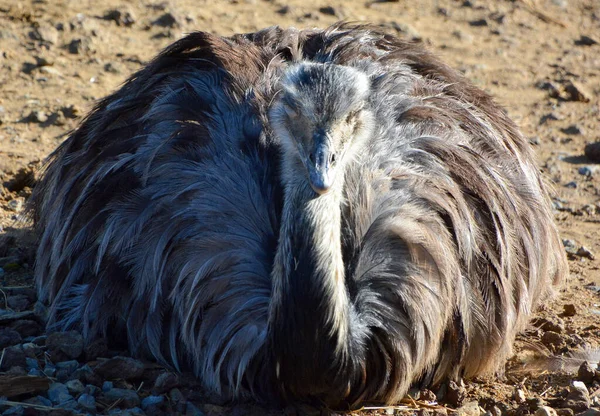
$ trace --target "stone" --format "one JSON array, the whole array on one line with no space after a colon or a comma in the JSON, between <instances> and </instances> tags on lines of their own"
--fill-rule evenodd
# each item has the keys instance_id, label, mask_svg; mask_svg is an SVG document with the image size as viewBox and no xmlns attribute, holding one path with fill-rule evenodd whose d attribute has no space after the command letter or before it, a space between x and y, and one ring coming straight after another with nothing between
<instances>
[{"instance_id":1,"label":"stone","mask_svg":"<svg viewBox=\"0 0 600 416\"><path fill-rule=\"evenodd\" d=\"M584 134L584 132L583 128L578 125L574 124L562 129L561 130L561 131L566 134L571 135L580 135Z\"/></svg>"},{"instance_id":2,"label":"stone","mask_svg":"<svg viewBox=\"0 0 600 416\"><path fill-rule=\"evenodd\" d=\"M593 252L588 248L584 246L581 246L578 250L576 254L580 257L587 258L591 260L595 260L595 256ZM565 305L565 310L564 314L569 313L577 314L574 305L570 305L574 307L571 309L569 305L569 311L566 309L568 305ZM573 315L565 315L568 316L575 316Z\"/></svg>"},{"instance_id":3,"label":"stone","mask_svg":"<svg viewBox=\"0 0 600 416\"><path fill-rule=\"evenodd\" d=\"M15 346L6 347L1 353L3 354L3 358L2 362L0 366L0 371L5 371L9 369L14 366L17 366L25 368L26 366L26 356L21 345L13 345Z\"/></svg>"},{"instance_id":4,"label":"stone","mask_svg":"<svg viewBox=\"0 0 600 416\"><path fill-rule=\"evenodd\" d=\"M78 396L84 392L85 388L84 384L79 380L77 379L73 379L75 380L70 380L65 383L65 385L67 388L70 394L74 396Z\"/></svg>"},{"instance_id":5,"label":"stone","mask_svg":"<svg viewBox=\"0 0 600 416\"><path fill-rule=\"evenodd\" d=\"M578 168L578 173L583 176L588 177L592 177L594 172L594 169L587 166L583 166L583 167Z\"/></svg>"},{"instance_id":6,"label":"stone","mask_svg":"<svg viewBox=\"0 0 600 416\"><path fill-rule=\"evenodd\" d=\"M584 151L585 156L593 162L595 162L600 163L600 141L598 142L589 143L585 146Z\"/></svg>"},{"instance_id":7,"label":"stone","mask_svg":"<svg viewBox=\"0 0 600 416\"><path fill-rule=\"evenodd\" d=\"M575 44L581 46L591 46L600 43L600 41L597 39L587 35L581 35L579 39L575 41Z\"/></svg>"},{"instance_id":8,"label":"stone","mask_svg":"<svg viewBox=\"0 0 600 416\"><path fill-rule=\"evenodd\" d=\"M462 385L458 385L455 381L450 381L447 386L446 394L444 400L453 407L459 407L465 399L466 395L466 389Z\"/></svg>"},{"instance_id":9,"label":"stone","mask_svg":"<svg viewBox=\"0 0 600 416\"><path fill-rule=\"evenodd\" d=\"M85 359L89 361L94 360L99 357L104 357L108 354L108 349L107 344L105 339L97 339L84 346L84 355Z\"/></svg>"},{"instance_id":10,"label":"stone","mask_svg":"<svg viewBox=\"0 0 600 416\"><path fill-rule=\"evenodd\" d=\"M83 393L85 394L81 394L77 400L78 407L85 411L91 412L94 413L96 412L96 401L94 397L92 395Z\"/></svg>"},{"instance_id":11,"label":"stone","mask_svg":"<svg viewBox=\"0 0 600 416\"><path fill-rule=\"evenodd\" d=\"M430 390L424 389L419 392L419 400L429 402L435 402L437 399L435 394Z\"/></svg>"},{"instance_id":12,"label":"stone","mask_svg":"<svg viewBox=\"0 0 600 416\"><path fill-rule=\"evenodd\" d=\"M152 22L152 24L157 26L164 27L173 28L181 26L181 22L179 18L172 13L168 12L162 15L158 18Z\"/></svg>"},{"instance_id":13,"label":"stone","mask_svg":"<svg viewBox=\"0 0 600 416\"><path fill-rule=\"evenodd\" d=\"M140 399L137 393L133 390L117 388L113 388L105 392L100 393L98 396L98 400L107 403L113 403L120 400L119 407L128 408L132 408L140 405Z\"/></svg>"},{"instance_id":14,"label":"stone","mask_svg":"<svg viewBox=\"0 0 600 416\"><path fill-rule=\"evenodd\" d=\"M574 381L570 387L569 385L568 393L565 401L564 406L565 407L572 409L576 412L580 412L590 408L591 404L591 401L589 393L584 383L580 381Z\"/></svg>"},{"instance_id":15,"label":"stone","mask_svg":"<svg viewBox=\"0 0 600 416\"><path fill-rule=\"evenodd\" d=\"M102 391L105 392L109 391L110 390L114 387L113 383L110 381L104 381L102 385Z\"/></svg>"},{"instance_id":16,"label":"stone","mask_svg":"<svg viewBox=\"0 0 600 416\"><path fill-rule=\"evenodd\" d=\"M108 379L121 379L128 380L140 378L144 372L145 366L141 361L128 357L117 356L99 363L95 368L95 372L99 374L99 375Z\"/></svg>"},{"instance_id":17,"label":"stone","mask_svg":"<svg viewBox=\"0 0 600 416\"><path fill-rule=\"evenodd\" d=\"M552 408L547 406L540 406L535 412L535 416L557 416L557 412Z\"/></svg>"},{"instance_id":18,"label":"stone","mask_svg":"<svg viewBox=\"0 0 600 416\"><path fill-rule=\"evenodd\" d=\"M0 350L13 345L19 344L22 342L22 338L20 334L15 330L11 328L0 328Z\"/></svg>"},{"instance_id":19,"label":"stone","mask_svg":"<svg viewBox=\"0 0 600 416\"><path fill-rule=\"evenodd\" d=\"M546 331L542 336L541 340L543 344L550 348L559 349L565 347L566 343L563 337L559 334L553 331Z\"/></svg>"},{"instance_id":20,"label":"stone","mask_svg":"<svg viewBox=\"0 0 600 416\"><path fill-rule=\"evenodd\" d=\"M471 401L473 402L468 402L464 404L464 405L457 409L457 416L479 416L484 414L486 412L478 405L480 404L476 401Z\"/></svg>"},{"instance_id":21,"label":"stone","mask_svg":"<svg viewBox=\"0 0 600 416\"><path fill-rule=\"evenodd\" d=\"M564 320L559 317L553 317L549 318L537 318L532 321L533 326L540 329L544 331L552 331L561 334L565 331L565 327Z\"/></svg>"},{"instance_id":22,"label":"stone","mask_svg":"<svg viewBox=\"0 0 600 416\"><path fill-rule=\"evenodd\" d=\"M179 377L177 374L170 372L162 372L156 379L153 388L153 392L156 394L162 394L166 392L179 385L180 381Z\"/></svg>"},{"instance_id":23,"label":"stone","mask_svg":"<svg viewBox=\"0 0 600 416\"><path fill-rule=\"evenodd\" d=\"M53 26L49 25L41 25L35 29L31 34L34 39L42 42L48 45L54 45L58 44L59 34L57 30Z\"/></svg>"},{"instance_id":24,"label":"stone","mask_svg":"<svg viewBox=\"0 0 600 416\"><path fill-rule=\"evenodd\" d=\"M77 359L83 351L83 337L76 331L69 331L65 332L56 332L49 334L46 341L46 345L51 354L60 353L71 359Z\"/></svg>"},{"instance_id":25,"label":"stone","mask_svg":"<svg viewBox=\"0 0 600 416\"><path fill-rule=\"evenodd\" d=\"M574 81L567 81L564 86L564 100L571 101L582 102L586 103L590 101L592 95L580 84Z\"/></svg>"},{"instance_id":26,"label":"stone","mask_svg":"<svg viewBox=\"0 0 600 416\"><path fill-rule=\"evenodd\" d=\"M469 22L469 25L475 27L477 27L488 26L488 22L487 19L476 19L478 20L473 20Z\"/></svg>"},{"instance_id":27,"label":"stone","mask_svg":"<svg viewBox=\"0 0 600 416\"><path fill-rule=\"evenodd\" d=\"M52 403L56 405L68 402L68 401L73 400L73 396L69 393L68 389L65 384L59 383L52 383L48 391L48 397L52 402Z\"/></svg>"},{"instance_id":28,"label":"stone","mask_svg":"<svg viewBox=\"0 0 600 416\"><path fill-rule=\"evenodd\" d=\"M11 407L6 410L2 413L2 416L20 416L25 414L25 409L23 406L19 405L17 406Z\"/></svg>"},{"instance_id":29,"label":"stone","mask_svg":"<svg viewBox=\"0 0 600 416\"><path fill-rule=\"evenodd\" d=\"M15 311L19 312L24 311L30 308L31 304L30 300L27 296L22 294L7 297L7 303L9 307ZM21 205L22 207L22 202Z\"/></svg>"},{"instance_id":30,"label":"stone","mask_svg":"<svg viewBox=\"0 0 600 416\"><path fill-rule=\"evenodd\" d=\"M150 414L155 414L159 412L160 407L164 404L165 400L164 396L158 396L152 395L143 399L141 403L141 408L145 411Z\"/></svg>"},{"instance_id":31,"label":"stone","mask_svg":"<svg viewBox=\"0 0 600 416\"><path fill-rule=\"evenodd\" d=\"M185 411L186 416L205 416L205 414L199 409L193 403L188 401L186 405L186 413Z\"/></svg>"},{"instance_id":32,"label":"stone","mask_svg":"<svg viewBox=\"0 0 600 416\"><path fill-rule=\"evenodd\" d=\"M30 121L36 123L43 123L47 121L48 119L48 115L42 110L33 110L29 115L27 118Z\"/></svg>"},{"instance_id":33,"label":"stone","mask_svg":"<svg viewBox=\"0 0 600 416\"><path fill-rule=\"evenodd\" d=\"M526 397L524 391L521 389L515 389L513 393L513 399L514 399L516 403L521 404L525 402L526 401Z\"/></svg>"},{"instance_id":34,"label":"stone","mask_svg":"<svg viewBox=\"0 0 600 416\"><path fill-rule=\"evenodd\" d=\"M106 20L110 20L115 22L119 26L131 27L136 21L136 18L133 12L129 9L111 9L106 12L103 17Z\"/></svg>"},{"instance_id":35,"label":"stone","mask_svg":"<svg viewBox=\"0 0 600 416\"><path fill-rule=\"evenodd\" d=\"M10 327L20 333L23 338L33 337L40 334L43 330L41 325L37 322L33 320L27 319L23 319L13 322Z\"/></svg>"}]
</instances>

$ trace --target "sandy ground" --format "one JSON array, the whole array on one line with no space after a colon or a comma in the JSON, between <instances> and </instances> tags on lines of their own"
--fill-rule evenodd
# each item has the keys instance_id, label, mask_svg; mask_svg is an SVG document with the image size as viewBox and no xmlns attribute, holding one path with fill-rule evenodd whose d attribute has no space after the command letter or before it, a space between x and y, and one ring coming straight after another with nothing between
<instances>
[{"instance_id":1,"label":"sandy ground","mask_svg":"<svg viewBox=\"0 0 600 416\"><path fill-rule=\"evenodd\" d=\"M570 383L582 376L565 373L547 362L532 374L521 371L520 362L537 352L565 356L577 350L600 348L600 274L595 253L600 257L600 148L585 151L586 145L600 140L600 0L487 0L362 1L270 0L182 0L178 1L0 0L0 238L0 287L30 286L34 259L26 224L21 223L20 211L30 191L39 162L51 152L80 121L98 99L112 91L164 47L190 31L201 30L225 35L252 31L267 26L322 27L341 19L378 24L393 33L420 41L503 104L536 148L541 170L554 182L556 218L569 252L571 275L556 299L539 312L530 330L518 338L516 356L510 361L505 375L491 380L468 380L464 405L474 401L489 413L529 414L545 404L560 410L559 414L576 414L585 408L568 405L574 394ZM209 405L195 398L198 407L206 414L248 414L248 408ZM595 381L587 382L591 405L599 407L600 379L597 374ZM391 414L399 409L366 410L370 414ZM422 408L418 412L452 412ZM449 409L462 403L449 403ZM472 414L480 414L476 405Z\"/></svg>"}]
</instances>

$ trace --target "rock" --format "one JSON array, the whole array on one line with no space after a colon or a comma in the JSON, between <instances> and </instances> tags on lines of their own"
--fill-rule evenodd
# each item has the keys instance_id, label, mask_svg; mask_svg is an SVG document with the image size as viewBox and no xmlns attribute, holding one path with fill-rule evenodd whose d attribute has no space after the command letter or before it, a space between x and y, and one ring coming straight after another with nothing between
<instances>
[{"instance_id":1,"label":"rock","mask_svg":"<svg viewBox=\"0 0 600 416\"><path fill-rule=\"evenodd\" d=\"M107 392L108 391L114 387L113 383L109 381L104 381L102 385L102 390L103 392Z\"/></svg>"},{"instance_id":2,"label":"rock","mask_svg":"<svg viewBox=\"0 0 600 416\"><path fill-rule=\"evenodd\" d=\"M53 26L47 25L41 25L35 29L31 34L32 38L36 40L40 41L48 46L50 45L54 45L58 44L59 33Z\"/></svg>"},{"instance_id":3,"label":"rock","mask_svg":"<svg viewBox=\"0 0 600 416\"><path fill-rule=\"evenodd\" d=\"M32 320L26 319L22 319L14 322L10 325L10 327L20 333L23 338L32 337L40 334L43 330L41 325L37 322Z\"/></svg>"},{"instance_id":4,"label":"rock","mask_svg":"<svg viewBox=\"0 0 600 416\"><path fill-rule=\"evenodd\" d=\"M576 254L580 257L589 258L587 259L594 260L595 256L591 250L584 246L581 246L578 250ZM572 310L575 314L574 304ZM567 313L566 308L564 313ZM574 316L572 315L565 315L568 316ZM567 306L566 304L565 307Z\"/></svg>"},{"instance_id":5,"label":"rock","mask_svg":"<svg viewBox=\"0 0 600 416\"><path fill-rule=\"evenodd\" d=\"M470 21L469 24L471 26L475 27L479 27L488 26L488 22L487 19L483 18L484 19L479 19Z\"/></svg>"},{"instance_id":6,"label":"rock","mask_svg":"<svg viewBox=\"0 0 600 416\"><path fill-rule=\"evenodd\" d=\"M112 74L117 74L121 73L121 71L117 65L117 64L111 62L104 64L104 70L107 72L114 73Z\"/></svg>"},{"instance_id":7,"label":"rock","mask_svg":"<svg viewBox=\"0 0 600 416\"><path fill-rule=\"evenodd\" d=\"M48 391L48 398L56 405L68 402L75 399L70 395L67 388L64 384L60 383L52 383Z\"/></svg>"},{"instance_id":8,"label":"rock","mask_svg":"<svg viewBox=\"0 0 600 416\"><path fill-rule=\"evenodd\" d=\"M466 395L466 389L461 385L459 386L455 381L450 381L447 386L446 396L445 394L444 400L453 407L459 407L465 399Z\"/></svg>"},{"instance_id":9,"label":"rock","mask_svg":"<svg viewBox=\"0 0 600 416\"><path fill-rule=\"evenodd\" d=\"M136 21L135 16L131 10L127 9L122 10L120 9L111 9L106 12L103 17L106 20L110 20L115 22L119 26L124 26L128 27L133 25Z\"/></svg>"},{"instance_id":10,"label":"rock","mask_svg":"<svg viewBox=\"0 0 600 416\"><path fill-rule=\"evenodd\" d=\"M26 365L27 369L35 369L39 370L39 363L37 359L26 357Z\"/></svg>"},{"instance_id":11,"label":"rock","mask_svg":"<svg viewBox=\"0 0 600 416\"><path fill-rule=\"evenodd\" d=\"M577 416L600 416L600 410L599 410L595 408L591 408L587 410L577 414Z\"/></svg>"},{"instance_id":12,"label":"rock","mask_svg":"<svg viewBox=\"0 0 600 416\"><path fill-rule=\"evenodd\" d=\"M516 403L521 404L526 402L526 397L524 391L521 389L515 389L513 393L513 399L514 399Z\"/></svg>"},{"instance_id":13,"label":"rock","mask_svg":"<svg viewBox=\"0 0 600 416\"><path fill-rule=\"evenodd\" d=\"M424 389L419 392L419 400L425 401L428 402L433 402L437 401L436 395L430 390Z\"/></svg>"},{"instance_id":14,"label":"rock","mask_svg":"<svg viewBox=\"0 0 600 416\"><path fill-rule=\"evenodd\" d=\"M535 416L557 416L557 412L552 408L547 406L540 406L535 412Z\"/></svg>"},{"instance_id":15,"label":"rock","mask_svg":"<svg viewBox=\"0 0 600 416\"><path fill-rule=\"evenodd\" d=\"M458 409L457 410L457 416L479 416L484 414L485 412L479 405L478 401L474 401L466 403Z\"/></svg>"},{"instance_id":16,"label":"rock","mask_svg":"<svg viewBox=\"0 0 600 416\"><path fill-rule=\"evenodd\" d=\"M105 339L97 339L88 344L84 346L84 353L85 359L89 361L94 360L99 357L104 357L108 354L108 349L107 344Z\"/></svg>"},{"instance_id":17,"label":"rock","mask_svg":"<svg viewBox=\"0 0 600 416\"><path fill-rule=\"evenodd\" d=\"M25 414L25 409L23 406L19 405L17 406L11 407L2 413L2 416L20 416Z\"/></svg>"},{"instance_id":18,"label":"rock","mask_svg":"<svg viewBox=\"0 0 600 416\"><path fill-rule=\"evenodd\" d=\"M565 187L574 189L577 188L577 183L573 181L569 182L565 185Z\"/></svg>"},{"instance_id":19,"label":"rock","mask_svg":"<svg viewBox=\"0 0 600 416\"><path fill-rule=\"evenodd\" d=\"M572 409L568 408L559 408L561 409L556 409L557 415L560 416L572 416L574 415L574 411Z\"/></svg>"},{"instance_id":20,"label":"rock","mask_svg":"<svg viewBox=\"0 0 600 416\"><path fill-rule=\"evenodd\" d=\"M5 348L1 353L3 354L3 358L2 362L0 366L0 371L6 371L12 367L17 366L25 368L26 366L26 356L21 345L16 345Z\"/></svg>"},{"instance_id":21,"label":"rock","mask_svg":"<svg viewBox=\"0 0 600 416\"><path fill-rule=\"evenodd\" d=\"M586 103L590 101L592 95L582 86L578 83L574 81L567 81L564 86L564 90L565 94L563 98L568 101L584 102Z\"/></svg>"},{"instance_id":22,"label":"rock","mask_svg":"<svg viewBox=\"0 0 600 416\"><path fill-rule=\"evenodd\" d=\"M583 167L578 168L578 173L583 176L588 177L592 177L594 173L594 169L587 166L583 166Z\"/></svg>"},{"instance_id":23,"label":"rock","mask_svg":"<svg viewBox=\"0 0 600 416\"><path fill-rule=\"evenodd\" d=\"M574 381L569 388L568 393L566 399L563 406L572 409L576 412L581 412L591 407L591 401L589 393L584 383L580 381Z\"/></svg>"},{"instance_id":24,"label":"rock","mask_svg":"<svg viewBox=\"0 0 600 416\"><path fill-rule=\"evenodd\" d=\"M98 400L107 403L113 403L120 400L119 407L128 408L136 407L140 405L140 400L138 395L135 391L127 389L113 388L105 392L100 393L98 396Z\"/></svg>"},{"instance_id":25,"label":"rock","mask_svg":"<svg viewBox=\"0 0 600 416\"><path fill-rule=\"evenodd\" d=\"M79 380L77 379L73 379L75 380L70 380L65 383L65 385L71 395L76 396L84 392L85 388L84 384Z\"/></svg>"},{"instance_id":26,"label":"rock","mask_svg":"<svg viewBox=\"0 0 600 416\"><path fill-rule=\"evenodd\" d=\"M8 306L12 309L19 312L29 309L31 305L29 298L26 295L20 294L19 295L9 296L7 299ZM22 202L21 205L22 207Z\"/></svg>"},{"instance_id":27,"label":"rock","mask_svg":"<svg viewBox=\"0 0 600 416\"><path fill-rule=\"evenodd\" d=\"M96 411L96 401L94 397L92 395L83 393L85 394L81 394L77 400L78 407L85 411L92 412L90 413L95 413Z\"/></svg>"},{"instance_id":28,"label":"rock","mask_svg":"<svg viewBox=\"0 0 600 416\"><path fill-rule=\"evenodd\" d=\"M289 5L284 5L276 11L277 13L282 15L286 15L290 13L292 9L291 8Z\"/></svg>"},{"instance_id":29,"label":"rock","mask_svg":"<svg viewBox=\"0 0 600 416\"><path fill-rule=\"evenodd\" d=\"M146 413L151 414L156 414L160 412L160 407L164 404L165 400L164 396L156 396L152 395L143 399L141 403L141 407Z\"/></svg>"},{"instance_id":30,"label":"rock","mask_svg":"<svg viewBox=\"0 0 600 416\"><path fill-rule=\"evenodd\" d=\"M43 123L47 121L48 117L46 113L42 110L35 110L31 112L27 118L28 121L36 123Z\"/></svg>"},{"instance_id":31,"label":"rock","mask_svg":"<svg viewBox=\"0 0 600 416\"><path fill-rule=\"evenodd\" d=\"M586 360L581 365L578 370L577 379L587 384L591 384L593 381L595 377L595 371Z\"/></svg>"},{"instance_id":32,"label":"rock","mask_svg":"<svg viewBox=\"0 0 600 416\"><path fill-rule=\"evenodd\" d=\"M188 401L186 405L186 413L185 411L186 416L204 416L206 415L191 402Z\"/></svg>"},{"instance_id":33,"label":"rock","mask_svg":"<svg viewBox=\"0 0 600 416\"><path fill-rule=\"evenodd\" d=\"M566 304L562 307L564 308L563 315L564 316L573 316L577 315L577 311L576 308L574 304Z\"/></svg>"},{"instance_id":34,"label":"rock","mask_svg":"<svg viewBox=\"0 0 600 416\"><path fill-rule=\"evenodd\" d=\"M82 113L82 110L77 106L73 104L66 106L61 109L65 117L74 119L80 117Z\"/></svg>"},{"instance_id":35,"label":"rock","mask_svg":"<svg viewBox=\"0 0 600 416\"><path fill-rule=\"evenodd\" d=\"M319 12L320 12L323 14L333 16L337 16L337 12L335 8L331 6L327 6L319 8Z\"/></svg>"},{"instance_id":36,"label":"rock","mask_svg":"<svg viewBox=\"0 0 600 416\"><path fill-rule=\"evenodd\" d=\"M162 394L170 390L179 385L180 381L179 377L177 374L169 372L162 372L156 379L153 388L153 392L156 394Z\"/></svg>"},{"instance_id":37,"label":"rock","mask_svg":"<svg viewBox=\"0 0 600 416\"><path fill-rule=\"evenodd\" d=\"M82 54L84 53L93 52L94 48L92 46L91 40L86 37L82 38L76 38L71 41L67 47L68 51L72 54Z\"/></svg>"},{"instance_id":38,"label":"rock","mask_svg":"<svg viewBox=\"0 0 600 416\"><path fill-rule=\"evenodd\" d=\"M52 355L63 354L67 357L72 359L76 359L83 353L83 337L76 331L69 331L65 332L56 332L49 334L45 344Z\"/></svg>"},{"instance_id":39,"label":"rock","mask_svg":"<svg viewBox=\"0 0 600 416\"><path fill-rule=\"evenodd\" d=\"M600 163L600 142L593 142L595 143L590 143L585 146L584 151L585 156L593 162L595 162Z\"/></svg>"},{"instance_id":40,"label":"rock","mask_svg":"<svg viewBox=\"0 0 600 416\"><path fill-rule=\"evenodd\" d=\"M128 357L117 356L99 363L95 368L95 372L108 379L121 379L128 380L140 378L144 372L145 366L141 361Z\"/></svg>"},{"instance_id":41,"label":"rock","mask_svg":"<svg viewBox=\"0 0 600 416\"><path fill-rule=\"evenodd\" d=\"M533 326L540 329L544 331L552 331L561 334L564 332L565 328L564 320L558 317L554 317L550 318L537 318L532 321Z\"/></svg>"},{"instance_id":42,"label":"rock","mask_svg":"<svg viewBox=\"0 0 600 416\"><path fill-rule=\"evenodd\" d=\"M580 135L584 134L584 130L578 125L574 124L562 129L561 130L561 131L566 134L571 135Z\"/></svg>"},{"instance_id":43,"label":"rock","mask_svg":"<svg viewBox=\"0 0 600 416\"><path fill-rule=\"evenodd\" d=\"M164 27L173 28L181 26L181 20L172 13L168 12L162 15L158 18L152 22L152 24L157 26Z\"/></svg>"},{"instance_id":44,"label":"rock","mask_svg":"<svg viewBox=\"0 0 600 416\"><path fill-rule=\"evenodd\" d=\"M575 41L575 44L581 46L591 46L600 43L600 41L595 38L591 37L587 35L581 35L579 39Z\"/></svg>"},{"instance_id":45,"label":"rock","mask_svg":"<svg viewBox=\"0 0 600 416\"><path fill-rule=\"evenodd\" d=\"M22 343L22 337L18 332L11 328L0 328L0 350L18 344Z\"/></svg>"},{"instance_id":46,"label":"rock","mask_svg":"<svg viewBox=\"0 0 600 416\"><path fill-rule=\"evenodd\" d=\"M566 346L566 342L561 335L553 331L546 331L541 338L541 342L548 347L552 349L557 350L562 348Z\"/></svg>"},{"instance_id":47,"label":"rock","mask_svg":"<svg viewBox=\"0 0 600 416\"><path fill-rule=\"evenodd\" d=\"M182 402L186 399L185 398L183 394L179 389L175 388L173 388L169 393L169 397L172 402L177 403Z\"/></svg>"},{"instance_id":48,"label":"rock","mask_svg":"<svg viewBox=\"0 0 600 416\"><path fill-rule=\"evenodd\" d=\"M43 373L48 377L54 377L56 374L56 367L51 363L47 363L44 368Z\"/></svg>"}]
</instances>

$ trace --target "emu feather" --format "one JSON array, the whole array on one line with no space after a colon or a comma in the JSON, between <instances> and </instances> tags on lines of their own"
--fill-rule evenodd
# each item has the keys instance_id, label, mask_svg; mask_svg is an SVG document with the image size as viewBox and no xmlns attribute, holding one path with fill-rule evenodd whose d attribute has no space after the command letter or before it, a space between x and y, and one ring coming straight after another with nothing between
<instances>
[{"instance_id":1,"label":"emu feather","mask_svg":"<svg viewBox=\"0 0 600 416\"><path fill-rule=\"evenodd\" d=\"M412 383L434 384L450 378L469 377L497 370L509 356L516 333L526 325L529 315L567 274L566 261L553 220L546 189L529 146L513 122L491 98L420 47L367 27L336 25L324 30L268 29L227 39L198 31L173 44L113 94L101 101L72 135L50 157L45 174L33 193L31 209L40 241L35 271L40 297L50 303L52 327L81 330L89 341L99 336L123 337L134 354L151 356L168 365L191 368L206 387L228 398L250 396L265 401L317 400L328 405L354 406L364 401L390 403L400 401Z\"/></svg>"}]
</instances>

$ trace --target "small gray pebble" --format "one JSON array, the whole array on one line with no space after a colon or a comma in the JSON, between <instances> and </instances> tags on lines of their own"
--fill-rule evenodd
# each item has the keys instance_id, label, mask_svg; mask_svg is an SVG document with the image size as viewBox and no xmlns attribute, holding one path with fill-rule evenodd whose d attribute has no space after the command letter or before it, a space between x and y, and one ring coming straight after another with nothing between
<instances>
[{"instance_id":1,"label":"small gray pebble","mask_svg":"<svg viewBox=\"0 0 600 416\"><path fill-rule=\"evenodd\" d=\"M94 397L92 395L83 393L78 399L77 402L80 408L87 411L94 412L96 411L96 401Z\"/></svg>"}]
</instances>

